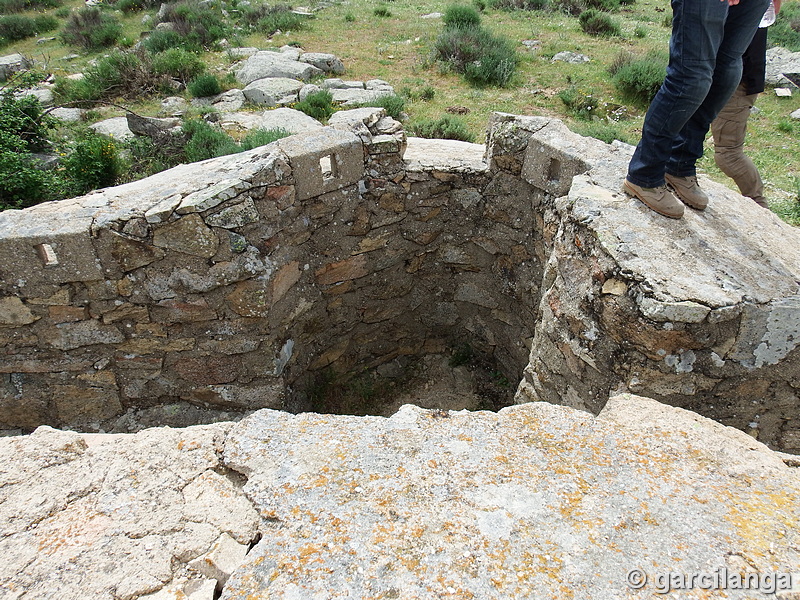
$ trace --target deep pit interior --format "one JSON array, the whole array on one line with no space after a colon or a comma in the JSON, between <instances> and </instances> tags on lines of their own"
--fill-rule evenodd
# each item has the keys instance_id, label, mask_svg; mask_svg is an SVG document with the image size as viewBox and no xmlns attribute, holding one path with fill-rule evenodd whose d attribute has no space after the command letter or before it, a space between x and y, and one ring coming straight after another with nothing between
<instances>
[{"instance_id":1,"label":"deep pit interior","mask_svg":"<svg viewBox=\"0 0 800 600\"><path fill-rule=\"evenodd\" d=\"M329 126L244 153L178 167L144 180L68 200L0 214L0 430L23 433L43 424L87 431L131 431L155 425L179 426L234 418L260 408L359 414L389 414L403 401L443 409L496 409L515 401L544 400L598 413L612 392L626 390L698 412L749 432L776 448L800 452L800 349L799 273L800 241L795 230L757 214L745 224L746 204L724 214L714 207L735 205L741 198L719 185L710 190L720 199L705 215L668 226L617 191L632 149L575 135L556 119L494 114L485 146L442 140L407 139L401 125L376 108L336 112Z\"/></svg>"}]
</instances>

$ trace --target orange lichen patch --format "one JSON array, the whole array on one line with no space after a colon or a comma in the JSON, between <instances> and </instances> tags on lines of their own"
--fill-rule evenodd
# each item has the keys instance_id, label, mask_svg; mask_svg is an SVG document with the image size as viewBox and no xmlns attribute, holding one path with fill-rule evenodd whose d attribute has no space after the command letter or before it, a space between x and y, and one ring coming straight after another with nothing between
<instances>
[{"instance_id":1,"label":"orange lichen patch","mask_svg":"<svg viewBox=\"0 0 800 600\"><path fill-rule=\"evenodd\" d=\"M39 553L46 555L63 554L65 560L78 555L89 548L93 544L104 538L109 530L114 526L114 519L90 507L72 505L42 522L34 533Z\"/></svg>"},{"instance_id":2,"label":"orange lichen patch","mask_svg":"<svg viewBox=\"0 0 800 600\"><path fill-rule=\"evenodd\" d=\"M785 544L783 540L789 532L800 530L800 493L796 490L787 489L769 492L760 492L748 490L740 494L734 494L730 489L719 491L725 498L728 509L727 520L734 525L738 534L746 545L749 555L774 561L773 552Z\"/></svg>"}]
</instances>

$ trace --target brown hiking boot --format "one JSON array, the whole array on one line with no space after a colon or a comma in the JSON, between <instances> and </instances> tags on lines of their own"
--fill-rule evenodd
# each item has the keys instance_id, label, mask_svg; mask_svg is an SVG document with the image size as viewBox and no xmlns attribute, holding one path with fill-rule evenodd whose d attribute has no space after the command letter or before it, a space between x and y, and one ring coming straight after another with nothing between
<instances>
[{"instance_id":1,"label":"brown hiking boot","mask_svg":"<svg viewBox=\"0 0 800 600\"><path fill-rule=\"evenodd\" d=\"M769 209L768 203L764 197L752 197L753 201L760 206L764 208Z\"/></svg>"},{"instance_id":2,"label":"brown hiking boot","mask_svg":"<svg viewBox=\"0 0 800 600\"><path fill-rule=\"evenodd\" d=\"M698 185L696 176L679 177L669 174L665 174L665 179L668 185L673 188L683 203L697 210L703 211L708 205L709 198Z\"/></svg>"},{"instance_id":3,"label":"brown hiking boot","mask_svg":"<svg viewBox=\"0 0 800 600\"><path fill-rule=\"evenodd\" d=\"M660 214L671 218L678 219L682 217L684 212L684 206L667 190L666 186L661 186L654 188L647 188L639 186L625 179L623 186L623 191L628 194L639 199L650 208Z\"/></svg>"}]
</instances>

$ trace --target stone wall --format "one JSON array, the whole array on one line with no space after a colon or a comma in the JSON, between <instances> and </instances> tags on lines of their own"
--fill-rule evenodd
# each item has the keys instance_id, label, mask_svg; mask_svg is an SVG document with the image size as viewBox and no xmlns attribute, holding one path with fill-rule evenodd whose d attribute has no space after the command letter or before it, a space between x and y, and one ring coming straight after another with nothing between
<instances>
[{"instance_id":1,"label":"stone wall","mask_svg":"<svg viewBox=\"0 0 800 600\"><path fill-rule=\"evenodd\" d=\"M540 399L598 412L613 389L626 389L693 409L751 432L775 447L798 451L798 375L800 235L726 188L708 183L713 206L673 224L617 192L631 148L579 137L555 119L494 115L486 147L443 140L406 140L402 127L377 108L337 113L328 128L288 138L250 152L179 167L144 180L78 198L0 214L0 345L0 420L3 427L29 429L41 424L97 429L125 429L128 412L158 405L225 415L262 408L311 409L305 390L324 369L345 372L371 368L399 357L430 354L467 341L492 358L510 381L521 381L517 400Z\"/></svg>"}]
</instances>

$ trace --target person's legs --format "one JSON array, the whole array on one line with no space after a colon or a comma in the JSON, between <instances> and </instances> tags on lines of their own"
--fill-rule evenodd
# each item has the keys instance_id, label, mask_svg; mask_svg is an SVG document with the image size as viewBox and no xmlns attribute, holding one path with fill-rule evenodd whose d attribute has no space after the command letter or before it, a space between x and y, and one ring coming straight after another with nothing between
<instances>
[{"instance_id":1,"label":"person's legs","mask_svg":"<svg viewBox=\"0 0 800 600\"><path fill-rule=\"evenodd\" d=\"M769 0L747 0L729 8L728 15L724 25L724 35L717 54L711 87L702 102L686 122L674 140L671 154L666 165L666 173L680 177L690 177L696 175L696 161L702 156L704 141L712 121L725 105L741 81L742 71L742 56L755 35L758 25L769 3Z\"/></svg>"},{"instance_id":2,"label":"person's legs","mask_svg":"<svg viewBox=\"0 0 800 600\"><path fill-rule=\"evenodd\" d=\"M714 157L717 166L737 184L742 195L758 200L763 200L763 184L757 169L750 158L744 154L743 149L746 133L747 123L750 113L758 94L747 95L743 85L739 85L730 100L712 123L711 127L714 143L715 153Z\"/></svg>"},{"instance_id":3,"label":"person's legs","mask_svg":"<svg viewBox=\"0 0 800 600\"><path fill-rule=\"evenodd\" d=\"M728 4L719 0L673 0L673 31L670 43L670 60L665 80L650 106L644 121L642 137L629 166L627 179L635 185L650 188L663 186L667 163L672 152L674 140L707 96L712 84L717 54L723 41ZM756 0L746 0L750 4Z\"/></svg>"}]
</instances>

